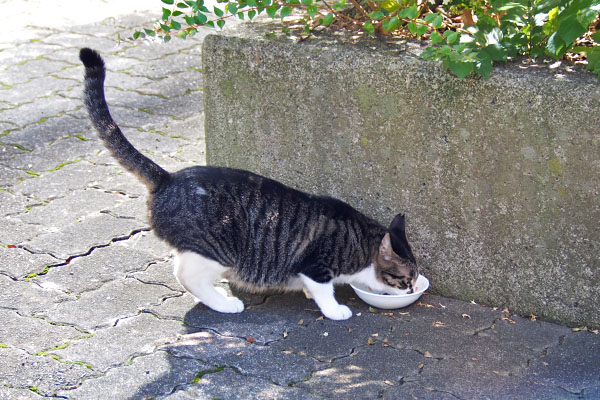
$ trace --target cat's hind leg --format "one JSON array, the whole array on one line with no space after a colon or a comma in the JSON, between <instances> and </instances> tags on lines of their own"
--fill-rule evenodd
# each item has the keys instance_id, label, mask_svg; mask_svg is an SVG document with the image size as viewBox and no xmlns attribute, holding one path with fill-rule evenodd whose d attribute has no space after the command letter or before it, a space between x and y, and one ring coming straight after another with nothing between
<instances>
[{"instance_id":1,"label":"cat's hind leg","mask_svg":"<svg viewBox=\"0 0 600 400\"><path fill-rule=\"evenodd\" d=\"M344 320L349 318L352 316L352 312L349 307L338 303L334 296L334 289L333 282L321 283L317 282L305 275L299 274L300 277L306 289L319 307L324 316L333 320Z\"/></svg>"},{"instance_id":2,"label":"cat's hind leg","mask_svg":"<svg viewBox=\"0 0 600 400\"><path fill-rule=\"evenodd\" d=\"M174 263L174 274L179 283L189 292L201 302L213 310L224 313L238 313L244 311L244 305L242 301L235 297L228 296L222 288L215 288L214 281L229 269L223 266L217 262L190 251L186 251L177 254Z\"/></svg>"}]
</instances>

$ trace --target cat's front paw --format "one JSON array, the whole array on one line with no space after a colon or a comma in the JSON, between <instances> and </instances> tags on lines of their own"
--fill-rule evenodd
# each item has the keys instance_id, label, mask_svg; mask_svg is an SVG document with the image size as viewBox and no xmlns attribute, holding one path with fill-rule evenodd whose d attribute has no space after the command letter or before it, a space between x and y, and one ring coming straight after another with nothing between
<instances>
[{"instance_id":1,"label":"cat's front paw","mask_svg":"<svg viewBox=\"0 0 600 400\"><path fill-rule=\"evenodd\" d=\"M344 305L339 305L339 303L336 307L332 307L326 310L323 309L321 310L326 317L333 320L346 320L352 316L352 312L350 308Z\"/></svg>"},{"instance_id":2,"label":"cat's front paw","mask_svg":"<svg viewBox=\"0 0 600 400\"><path fill-rule=\"evenodd\" d=\"M223 313L238 313L242 312L245 308L243 302L239 299L235 297L226 297L218 303L211 306L214 310Z\"/></svg>"}]
</instances>

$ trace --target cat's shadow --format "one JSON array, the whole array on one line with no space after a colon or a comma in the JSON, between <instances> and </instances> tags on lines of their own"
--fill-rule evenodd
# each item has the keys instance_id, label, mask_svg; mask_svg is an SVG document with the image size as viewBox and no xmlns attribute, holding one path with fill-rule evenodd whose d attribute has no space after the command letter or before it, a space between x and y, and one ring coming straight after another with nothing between
<instances>
[{"instance_id":1,"label":"cat's shadow","mask_svg":"<svg viewBox=\"0 0 600 400\"><path fill-rule=\"evenodd\" d=\"M225 314L216 312L201 304L197 304L188 310L184 317L184 333L179 340L163 346L158 350L166 352L170 365L168 371L153 380L141 386L130 399L147 399L170 394L179 389L183 389L196 382L200 372L214 370L217 366L228 365L223 361L241 352L251 350L248 346L266 346L281 339L290 332L305 328L307 324L321 318L321 313L313 300L309 299L301 292L284 293L276 292L253 293L233 288L229 292L242 300L246 306L245 310L238 314ZM345 286L336 289L336 297L340 302L350 305L355 312L360 312L363 307L349 287ZM343 323L343 321L324 321L328 323Z\"/></svg>"}]
</instances>

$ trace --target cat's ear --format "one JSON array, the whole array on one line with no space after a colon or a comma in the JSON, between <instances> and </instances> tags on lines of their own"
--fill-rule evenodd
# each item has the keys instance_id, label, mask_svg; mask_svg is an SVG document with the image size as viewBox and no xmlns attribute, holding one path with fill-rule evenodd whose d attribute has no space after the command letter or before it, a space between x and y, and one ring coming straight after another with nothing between
<instances>
[{"instance_id":1,"label":"cat's ear","mask_svg":"<svg viewBox=\"0 0 600 400\"><path fill-rule=\"evenodd\" d=\"M402 214L397 214L390 225L389 230L390 239L392 248L395 253L399 256L403 258L408 259L414 263L415 261L414 257L407 239L405 231L405 216Z\"/></svg>"},{"instance_id":2,"label":"cat's ear","mask_svg":"<svg viewBox=\"0 0 600 400\"><path fill-rule=\"evenodd\" d=\"M386 233L381 242L379 248L379 252L380 256L382 256L384 260L389 261L392 259L392 253L393 251L391 242L390 235L389 233Z\"/></svg>"}]
</instances>

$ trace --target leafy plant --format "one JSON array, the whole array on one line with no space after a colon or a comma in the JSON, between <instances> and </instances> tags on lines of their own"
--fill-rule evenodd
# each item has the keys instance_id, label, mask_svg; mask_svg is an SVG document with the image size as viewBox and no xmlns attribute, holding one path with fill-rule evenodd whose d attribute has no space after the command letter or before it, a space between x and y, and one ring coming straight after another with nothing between
<instances>
[{"instance_id":1,"label":"leafy plant","mask_svg":"<svg viewBox=\"0 0 600 400\"><path fill-rule=\"evenodd\" d=\"M228 18L251 19L263 13L272 18L279 18L284 22L282 32L291 33L286 23L291 19L303 26L303 35L308 36L319 27L360 30L374 36L381 35L424 39L430 42L422 54L422 58L441 61L444 67L462 78L474 72L487 79L491 75L494 62L505 61L518 56L564 58L587 62L587 68L600 77L600 21L600 0L446 0L438 5L430 0L220 0L210 10L202 0L161 0L164 5L161 18L152 29L145 28L134 32L130 40L156 39L167 42L173 37L186 37L195 34L200 26L223 28Z\"/></svg>"}]
</instances>

